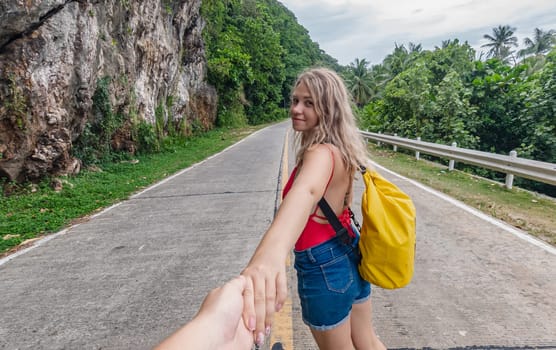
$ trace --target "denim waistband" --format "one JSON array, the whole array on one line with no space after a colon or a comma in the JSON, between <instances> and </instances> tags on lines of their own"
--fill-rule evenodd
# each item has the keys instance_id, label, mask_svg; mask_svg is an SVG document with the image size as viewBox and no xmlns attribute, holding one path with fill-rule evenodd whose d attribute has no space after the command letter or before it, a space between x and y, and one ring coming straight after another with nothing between
<instances>
[{"instance_id":1,"label":"denim waistband","mask_svg":"<svg viewBox=\"0 0 556 350\"><path fill-rule=\"evenodd\" d=\"M328 240L313 247L300 251L294 251L296 261L303 263L313 263L324 260L329 260L344 255L354 248L350 245L343 243L341 239L337 236Z\"/></svg>"}]
</instances>

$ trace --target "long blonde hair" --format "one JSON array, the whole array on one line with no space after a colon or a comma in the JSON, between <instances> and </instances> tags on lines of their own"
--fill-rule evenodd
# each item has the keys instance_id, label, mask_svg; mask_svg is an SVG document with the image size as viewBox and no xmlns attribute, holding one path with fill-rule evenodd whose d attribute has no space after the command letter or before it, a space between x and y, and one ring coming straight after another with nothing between
<instances>
[{"instance_id":1,"label":"long blonde hair","mask_svg":"<svg viewBox=\"0 0 556 350\"><path fill-rule=\"evenodd\" d=\"M343 81L338 74L328 68L311 68L301 73L294 84L294 88L303 83L308 87L319 122L311 131L301 132L296 133L296 142L298 149L296 159L298 164L301 164L304 152L310 147L317 144L327 143L335 145L339 150L347 170L352 174L362 165L367 167L369 163L369 157L365 142L358 130L352 107L351 99Z\"/></svg>"}]
</instances>

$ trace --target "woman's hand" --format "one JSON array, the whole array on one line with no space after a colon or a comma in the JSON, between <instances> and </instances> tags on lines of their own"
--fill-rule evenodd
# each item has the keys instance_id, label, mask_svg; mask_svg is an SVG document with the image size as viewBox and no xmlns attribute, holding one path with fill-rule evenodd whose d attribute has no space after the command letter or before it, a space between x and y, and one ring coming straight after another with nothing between
<instances>
[{"instance_id":1,"label":"woman's hand","mask_svg":"<svg viewBox=\"0 0 556 350\"><path fill-rule=\"evenodd\" d=\"M242 273L253 286L248 288L244 294L244 309L243 314L244 320L254 333L254 340L256 344L263 345L270 332L274 313L280 311L287 297L287 284L286 277L285 258L280 258L272 254L262 255L255 254Z\"/></svg>"}]
</instances>

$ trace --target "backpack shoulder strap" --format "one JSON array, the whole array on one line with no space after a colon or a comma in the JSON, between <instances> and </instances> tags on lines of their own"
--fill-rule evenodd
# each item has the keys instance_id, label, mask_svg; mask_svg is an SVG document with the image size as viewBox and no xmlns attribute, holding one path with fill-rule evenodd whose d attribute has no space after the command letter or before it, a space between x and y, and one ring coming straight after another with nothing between
<instances>
[{"instance_id":1,"label":"backpack shoulder strap","mask_svg":"<svg viewBox=\"0 0 556 350\"><path fill-rule=\"evenodd\" d=\"M318 202L318 205L321 209L325 215L327 219L336 232L336 236L339 237L342 243L347 245L351 245L353 241L353 237L350 236L347 229L341 223L337 217L324 197Z\"/></svg>"},{"instance_id":2,"label":"backpack shoulder strap","mask_svg":"<svg viewBox=\"0 0 556 350\"><path fill-rule=\"evenodd\" d=\"M336 232L337 233L343 229L345 230L345 229L332 209L329 204L323 196L318 203L318 205L322 211L325 215L327 219Z\"/></svg>"}]
</instances>

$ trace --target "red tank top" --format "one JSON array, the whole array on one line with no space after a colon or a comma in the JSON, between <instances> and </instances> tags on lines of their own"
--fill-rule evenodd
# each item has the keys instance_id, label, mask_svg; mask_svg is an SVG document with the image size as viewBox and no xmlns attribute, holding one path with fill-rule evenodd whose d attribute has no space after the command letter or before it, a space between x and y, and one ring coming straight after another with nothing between
<instances>
[{"instance_id":1,"label":"red tank top","mask_svg":"<svg viewBox=\"0 0 556 350\"><path fill-rule=\"evenodd\" d=\"M315 210L309 217L306 225L295 245L295 251L301 251L313 247L334 237L336 233L333 227L328 222L322 223L313 220L314 217L325 220L328 220L326 218L317 214L318 206L316 206ZM347 207L340 215L338 218L344 227L347 227L350 235L353 235L351 231L349 210ZM284 199L292 186L297 171L297 167L295 167L291 174L287 183L283 191L283 197ZM325 190L325 194L334 173L334 158L332 155L333 161L333 169Z\"/></svg>"}]
</instances>

